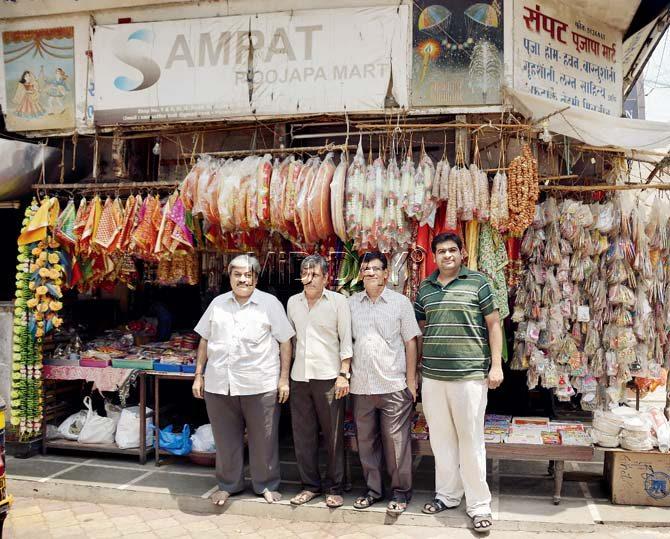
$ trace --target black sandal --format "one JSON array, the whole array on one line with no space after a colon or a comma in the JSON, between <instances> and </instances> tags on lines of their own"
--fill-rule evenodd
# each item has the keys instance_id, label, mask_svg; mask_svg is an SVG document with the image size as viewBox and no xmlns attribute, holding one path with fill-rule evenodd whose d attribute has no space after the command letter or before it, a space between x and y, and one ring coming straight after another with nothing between
<instances>
[{"instance_id":1,"label":"black sandal","mask_svg":"<svg viewBox=\"0 0 670 539\"><path fill-rule=\"evenodd\" d=\"M493 522L492 515L488 514L484 515L477 515L472 517L473 527L475 532L480 533L486 533L493 527Z\"/></svg>"},{"instance_id":2,"label":"black sandal","mask_svg":"<svg viewBox=\"0 0 670 539\"><path fill-rule=\"evenodd\" d=\"M353 506L356 509L361 510L366 509L378 502L379 502L381 498L375 498L369 495L359 497L354 501Z\"/></svg>"},{"instance_id":3,"label":"black sandal","mask_svg":"<svg viewBox=\"0 0 670 539\"><path fill-rule=\"evenodd\" d=\"M435 498L434 500L425 504L422 509L422 512L426 514L436 514L441 512L449 508L439 499Z\"/></svg>"}]
</instances>

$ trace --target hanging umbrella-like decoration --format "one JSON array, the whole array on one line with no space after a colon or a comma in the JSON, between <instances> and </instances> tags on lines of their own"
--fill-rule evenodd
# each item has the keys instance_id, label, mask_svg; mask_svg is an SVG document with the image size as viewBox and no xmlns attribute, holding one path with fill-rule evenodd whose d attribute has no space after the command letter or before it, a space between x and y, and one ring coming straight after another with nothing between
<instances>
[{"instance_id":1,"label":"hanging umbrella-like decoration","mask_svg":"<svg viewBox=\"0 0 670 539\"><path fill-rule=\"evenodd\" d=\"M441 5L432 5L427 7L420 13L418 21L418 29L423 32L439 40L446 34L451 22L452 14L447 8Z\"/></svg>"},{"instance_id":2,"label":"hanging umbrella-like decoration","mask_svg":"<svg viewBox=\"0 0 670 539\"><path fill-rule=\"evenodd\" d=\"M484 37L492 29L497 29L500 27L501 17L500 9L498 3L494 2L493 4L479 3L474 4L466 9L464 13L466 28L469 39L470 38Z\"/></svg>"}]
</instances>

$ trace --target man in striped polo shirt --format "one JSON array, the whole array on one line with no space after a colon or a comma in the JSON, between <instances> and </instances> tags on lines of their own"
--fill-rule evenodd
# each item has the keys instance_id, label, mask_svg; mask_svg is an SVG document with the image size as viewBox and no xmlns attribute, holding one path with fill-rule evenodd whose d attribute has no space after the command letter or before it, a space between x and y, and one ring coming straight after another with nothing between
<instances>
[{"instance_id":1,"label":"man in striped polo shirt","mask_svg":"<svg viewBox=\"0 0 670 539\"><path fill-rule=\"evenodd\" d=\"M484 420L488 389L498 388L503 380L501 361L502 347L502 333L498 313L490 286L485 276L462 265L463 246L461 238L454 234L446 233L434 237L431 247L438 269L422 282L415 303L415 314L424 333L422 341L422 393L423 407L429 429L431 447L435 457L436 477L436 498L422 508L425 513L433 514L459 505L465 493L468 515L472 518L475 531L486 532L492 527L491 496L486 480L486 461L484 435Z\"/></svg>"}]
</instances>

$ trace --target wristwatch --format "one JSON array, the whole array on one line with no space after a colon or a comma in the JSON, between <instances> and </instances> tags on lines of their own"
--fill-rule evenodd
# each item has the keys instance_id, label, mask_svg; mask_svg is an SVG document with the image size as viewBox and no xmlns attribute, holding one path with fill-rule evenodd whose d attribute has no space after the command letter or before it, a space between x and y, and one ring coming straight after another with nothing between
<instances>
[{"instance_id":1,"label":"wristwatch","mask_svg":"<svg viewBox=\"0 0 670 539\"><path fill-rule=\"evenodd\" d=\"M351 373L349 372L343 372L343 371L339 373L339 376L343 377L347 380L350 380L351 376Z\"/></svg>"}]
</instances>

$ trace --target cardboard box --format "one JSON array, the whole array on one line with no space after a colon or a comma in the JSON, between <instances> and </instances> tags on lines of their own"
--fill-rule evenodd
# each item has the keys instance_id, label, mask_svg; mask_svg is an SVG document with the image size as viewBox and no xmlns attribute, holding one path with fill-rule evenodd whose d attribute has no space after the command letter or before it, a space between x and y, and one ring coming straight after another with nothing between
<instances>
[{"instance_id":1,"label":"cardboard box","mask_svg":"<svg viewBox=\"0 0 670 539\"><path fill-rule=\"evenodd\" d=\"M647 506L670 507L670 454L664 454L656 451L644 452L620 451L607 451L605 461L605 472L610 488L612 503L622 505L638 505Z\"/></svg>"}]
</instances>

